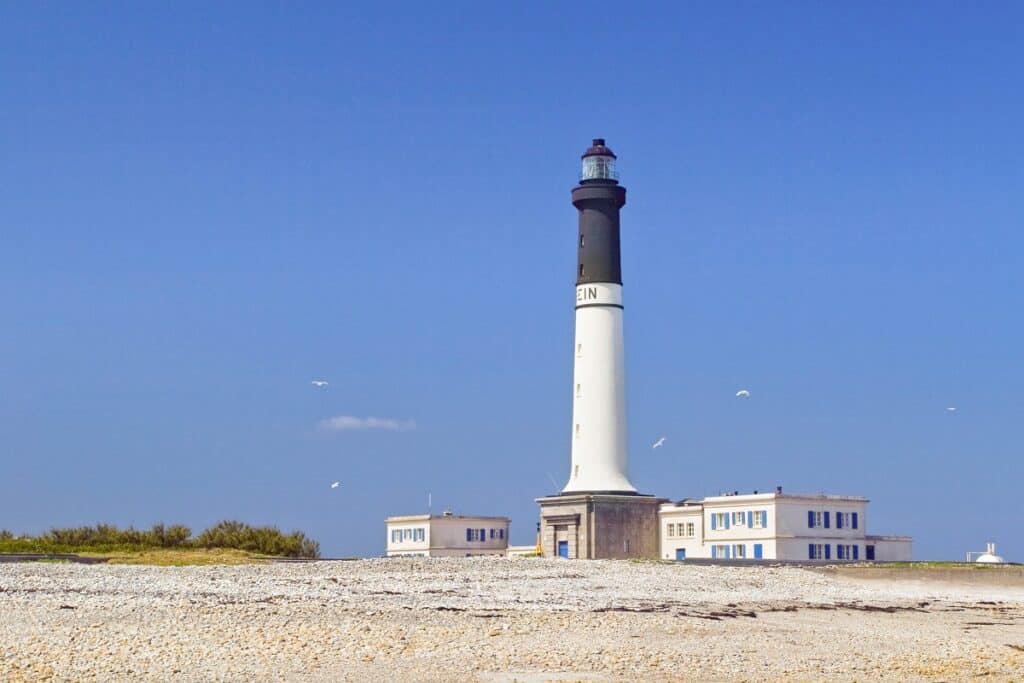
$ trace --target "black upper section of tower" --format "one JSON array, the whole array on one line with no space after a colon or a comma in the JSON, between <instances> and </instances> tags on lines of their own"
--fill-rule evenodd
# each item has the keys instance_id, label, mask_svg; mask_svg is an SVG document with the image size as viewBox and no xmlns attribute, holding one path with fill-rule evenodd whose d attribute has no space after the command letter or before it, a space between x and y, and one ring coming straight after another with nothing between
<instances>
[{"instance_id":1,"label":"black upper section of tower","mask_svg":"<svg viewBox=\"0 0 1024 683\"><path fill-rule=\"evenodd\" d=\"M587 177L587 157L609 157L612 161L616 158L603 139L595 139L582 157L584 165L584 179L572 191L572 202L579 212L578 236L577 285L597 282L621 284L620 235L620 209L625 203L626 190L612 177ZM610 176L615 173L612 166Z\"/></svg>"}]
</instances>

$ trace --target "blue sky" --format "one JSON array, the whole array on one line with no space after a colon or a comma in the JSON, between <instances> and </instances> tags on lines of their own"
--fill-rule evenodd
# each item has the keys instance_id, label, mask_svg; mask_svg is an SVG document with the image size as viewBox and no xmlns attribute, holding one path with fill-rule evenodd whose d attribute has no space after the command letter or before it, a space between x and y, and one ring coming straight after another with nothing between
<instances>
[{"instance_id":1,"label":"blue sky","mask_svg":"<svg viewBox=\"0 0 1024 683\"><path fill-rule=\"evenodd\" d=\"M917 558L957 558L993 539L1009 559L1024 560L1021 453L1024 318L1021 314L1024 98L1020 84L1024 11L1015 3L841 6L816 3L586 4L304 5L21 4L0 9L0 526L35 533L57 524L184 522L198 529L226 517L303 529L320 540L326 555L380 554L386 515L444 509L511 516L513 542L532 543L537 498L567 477L570 429L575 211L568 200L580 154L592 137L603 136L618 154L629 201L622 215L632 479L643 491L671 498L768 488L868 496L868 532L913 534ZM403 429L325 430L317 425L333 416L386 417Z\"/></svg>"}]
</instances>

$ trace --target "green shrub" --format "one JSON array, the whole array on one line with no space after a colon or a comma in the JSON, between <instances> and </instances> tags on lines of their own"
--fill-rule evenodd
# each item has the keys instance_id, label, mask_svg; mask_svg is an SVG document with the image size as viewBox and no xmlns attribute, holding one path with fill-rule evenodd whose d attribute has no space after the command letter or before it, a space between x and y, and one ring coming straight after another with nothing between
<instances>
[{"instance_id":1,"label":"green shrub","mask_svg":"<svg viewBox=\"0 0 1024 683\"><path fill-rule=\"evenodd\" d=\"M319 543L300 532L285 534L275 527L252 527L244 523L232 520L225 520L202 532L194 543L199 546L209 548L235 548L259 554L299 558L319 558Z\"/></svg>"},{"instance_id":2,"label":"green shrub","mask_svg":"<svg viewBox=\"0 0 1024 683\"><path fill-rule=\"evenodd\" d=\"M298 531L286 535L275 527L253 527L238 521L222 521L193 538L191 529L182 525L165 526L159 522L146 531L132 528L120 529L113 525L105 524L72 528L54 528L39 537L15 537L8 531L0 530L0 552L69 553L84 551L93 552L130 552L156 548L185 548L236 549L258 554L298 558L319 558L319 543Z\"/></svg>"}]
</instances>

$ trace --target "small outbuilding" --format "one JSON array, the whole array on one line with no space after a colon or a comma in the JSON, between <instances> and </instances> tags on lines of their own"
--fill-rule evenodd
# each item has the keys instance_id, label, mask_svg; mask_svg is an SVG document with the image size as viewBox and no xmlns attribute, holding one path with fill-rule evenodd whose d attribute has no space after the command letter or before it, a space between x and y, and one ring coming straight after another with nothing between
<instances>
[{"instance_id":1,"label":"small outbuilding","mask_svg":"<svg viewBox=\"0 0 1024 683\"><path fill-rule=\"evenodd\" d=\"M424 514L418 515L394 516L386 518L386 556L464 557L487 555L505 556L508 545L508 534L510 519L506 517L457 515L447 511L440 515Z\"/></svg>"}]
</instances>

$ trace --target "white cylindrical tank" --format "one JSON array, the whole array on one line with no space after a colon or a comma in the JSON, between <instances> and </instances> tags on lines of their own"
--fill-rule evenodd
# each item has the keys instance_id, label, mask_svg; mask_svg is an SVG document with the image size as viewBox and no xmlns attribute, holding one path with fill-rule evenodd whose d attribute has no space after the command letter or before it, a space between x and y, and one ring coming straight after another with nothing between
<instances>
[{"instance_id":1,"label":"white cylindrical tank","mask_svg":"<svg viewBox=\"0 0 1024 683\"><path fill-rule=\"evenodd\" d=\"M996 554L995 543L990 542L986 544L986 552L978 556L975 561L976 563L991 564L1000 564L1005 563L1005 559L1002 557Z\"/></svg>"}]
</instances>

